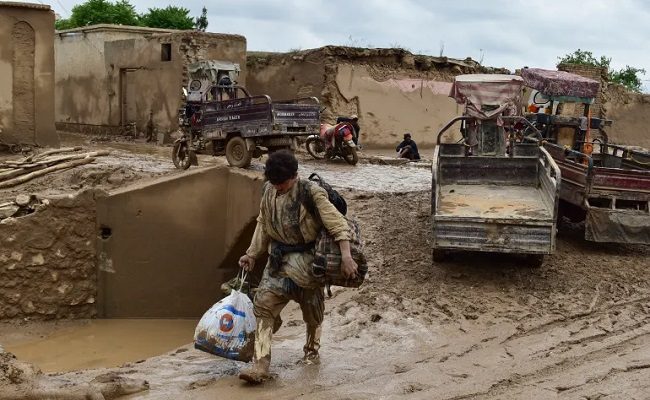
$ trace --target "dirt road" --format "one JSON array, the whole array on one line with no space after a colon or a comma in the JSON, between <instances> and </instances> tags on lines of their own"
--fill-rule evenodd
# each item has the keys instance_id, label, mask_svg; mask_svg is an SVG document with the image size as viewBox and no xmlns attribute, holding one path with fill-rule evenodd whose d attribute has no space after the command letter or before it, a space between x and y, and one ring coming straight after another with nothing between
<instances>
[{"instance_id":1,"label":"dirt road","mask_svg":"<svg viewBox=\"0 0 650 400\"><path fill-rule=\"evenodd\" d=\"M429 204L430 192L426 190L426 169L395 167L389 177L378 178L371 174L373 166L352 169L337 165L305 163L305 172L315 168L339 187L348 200L351 214L360 221L371 265L369 278L360 290L337 290L326 306L321 365L311 366L297 365L305 335L299 309L292 305L283 314L285 325L274 338L272 371L278 377L260 388L242 384L236 377L242 364L210 356L185 346L171 353L110 370L88 370L50 376L60 385L87 382L99 374L113 371L124 377L148 380L151 389L123 398L136 399L204 399L229 398L390 399L405 398L426 399L645 399L650 398L650 248L642 246L602 245L583 241L580 227L564 226L558 237L556 254L547 258L542 268L530 268L521 257L478 254L457 254L444 263L434 263L431 258ZM398 191L399 176L414 180ZM367 167L370 178L355 180L353 176L361 176Z\"/></svg>"}]
</instances>

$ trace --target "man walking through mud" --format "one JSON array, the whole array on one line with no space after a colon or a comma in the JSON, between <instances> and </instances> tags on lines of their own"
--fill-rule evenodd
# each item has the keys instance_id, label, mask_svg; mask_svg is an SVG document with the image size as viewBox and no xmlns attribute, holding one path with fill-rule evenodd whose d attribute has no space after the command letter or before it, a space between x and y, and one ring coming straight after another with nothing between
<instances>
[{"instance_id":1,"label":"man walking through mud","mask_svg":"<svg viewBox=\"0 0 650 400\"><path fill-rule=\"evenodd\" d=\"M357 272L357 265L351 256L350 245L351 232L345 219L329 200L325 190L307 180L299 179L297 175L298 163L293 154L287 151L279 151L270 155L265 165L265 176L268 181L264 187L256 228L249 248L238 262L245 271L252 271L257 257L268 250L269 259L254 299L254 310L257 321L255 337L255 351L252 367L241 371L239 377L251 383L260 383L270 378L269 372L272 334L278 330L281 324L280 311L292 300L300 304L306 327L306 342L302 361L306 363L318 363L322 320L324 313L324 293L320 282L315 279L312 273L315 240L323 227L332 235L339 245L342 258L341 269L346 276L353 277ZM306 196L311 196L317 211L314 216L304 206Z\"/></svg>"}]
</instances>

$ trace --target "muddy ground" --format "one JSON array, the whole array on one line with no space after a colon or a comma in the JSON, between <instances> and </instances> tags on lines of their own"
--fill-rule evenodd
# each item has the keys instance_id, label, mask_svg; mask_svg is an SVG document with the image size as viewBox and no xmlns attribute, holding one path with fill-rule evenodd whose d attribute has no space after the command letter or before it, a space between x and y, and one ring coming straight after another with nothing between
<instances>
[{"instance_id":1,"label":"muddy ground","mask_svg":"<svg viewBox=\"0 0 650 400\"><path fill-rule=\"evenodd\" d=\"M107 190L117 189L139 180L152 178L169 174L179 173L170 162L171 148L154 146L141 142L135 142L116 138L111 140L101 137L92 137L71 133L60 133L61 147L81 146L83 153L100 150L107 150L111 153L107 156L97 157L94 163L48 174L12 188L0 189L0 203L7 200L13 200L18 194L38 194L44 197L66 194L91 187ZM0 153L0 161L7 160L20 160L23 156L4 153Z\"/></svg>"},{"instance_id":2,"label":"muddy ground","mask_svg":"<svg viewBox=\"0 0 650 400\"><path fill-rule=\"evenodd\" d=\"M131 389L116 394L134 392L147 387L140 385L146 379L149 389L121 398L133 399L297 398L330 399L406 398L439 399L644 399L650 397L650 247L641 246L602 245L584 241L580 225L564 224L558 236L556 254L547 257L543 267L531 268L519 257L481 254L456 254L442 264L431 260L429 170L416 166L380 166L365 163L358 167L304 160L301 175L316 170L339 188L349 202L350 214L360 221L370 263L370 275L360 290L338 289L327 302L320 365L304 366L295 363L301 357L304 332L299 309L292 304L282 313L285 324L274 338L272 370L277 378L258 388L245 385L236 376L243 364L194 351L189 344L164 355L126 364L119 368L86 370L47 375L44 387L82 388L96 377L117 376L130 379ZM5 386L5 398L18 385Z\"/></svg>"}]
</instances>

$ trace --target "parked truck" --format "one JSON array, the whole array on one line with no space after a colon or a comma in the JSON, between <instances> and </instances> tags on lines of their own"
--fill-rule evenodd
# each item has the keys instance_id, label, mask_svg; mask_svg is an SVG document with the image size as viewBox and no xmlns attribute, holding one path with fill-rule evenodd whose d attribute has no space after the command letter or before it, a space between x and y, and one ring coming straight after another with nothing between
<instances>
[{"instance_id":1,"label":"parked truck","mask_svg":"<svg viewBox=\"0 0 650 400\"><path fill-rule=\"evenodd\" d=\"M562 182L560 194L560 213L575 222L584 221L586 240L597 242L633 243L650 244L650 152L637 147L617 145L610 142L605 129L612 121L591 117L590 106L598 95L600 85L597 81L566 72L529 68L523 68L522 73L526 86L534 91L531 95L531 111L543 106L544 113L533 113L528 116L529 120L537 126L543 135L543 146L555 160L562 172ZM557 115L558 104L584 104L582 116Z\"/></svg>"},{"instance_id":2,"label":"parked truck","mask_svg":"<svg viewBox=\"0 0 650 400\"><path fill-rule=\"evenodd\" d=\"M296 137L318 134L320 127L320 104L317 98L312 97L281 101L272 101L268 95L253 96L243 87L236 85L239 68L237 64L215 61L202 61L189 66L189 81L185 91L186 100L185 105L180 111L179 120L182 136L174 142L172 158L176 168L186 169L198 164L196 154L211 146L213 155L225 155L229 165L237 167L247 167L253 157L258 157L264 153L282 149L297 149Z\"/></svg>"},{"instance_id":3,"label":"parked truck","mask_svg":"<svg viewBox=\"0 0 650 400\"><path fill-rule=\"evenodd\" d=\"M525 141L525 136L536 137L540 133L520 115L522 78L514 75L475 75L456 76L450 96L465 107L464 114L451 121L439 131L432 166L432 194L433 256L435 261L442 261L449 252L455 250L526 254L532 264L541 266L544 256L555 251L556 219L561 175L559 168L547 151L536 143ZM449 140L451 128L459 125L461 137L459 141Z\"/></svg>"}]
</instances>

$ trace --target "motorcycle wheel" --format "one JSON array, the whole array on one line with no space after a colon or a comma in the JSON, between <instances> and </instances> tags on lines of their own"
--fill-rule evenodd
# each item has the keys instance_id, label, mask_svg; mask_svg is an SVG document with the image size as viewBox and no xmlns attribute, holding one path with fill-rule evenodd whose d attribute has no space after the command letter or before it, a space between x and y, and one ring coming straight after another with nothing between
<instances>
[{"instance_id":1,"label":"motorcycle wheel","mask_svg":"<svg viewBox=\"0 0 650 400\"><path fill-rule=\"evenodd\" d=\"M356 165L358 162L358 157L356 149L351 147L347 147L343 149L343 157L348 164L352 165Z\"/></svg>"},{"instance_id":2,"label":"motorcycle wheel","mask_svg":"<svg viewBox=\"0 0 650 400\"><path fill-rule=\"evenodd\" d=\"M326 146L320 138L311 137L306 140L305 146L307 151L310 155L316 159L320 160L325 158L326 152Z\"/></svg>"},{"instance_id":3,"label":"motorcycle wheel","mask_svg":"<svg viewBox=\"0 0 650 400\"><path fill-rule=\"evenodd\" d=\"M189 168L191 164L189 147L187 142L179 141L174 143L172 154L172 160L176 168L180 169L185 170Z\"/></svg>"}]
</instances>

